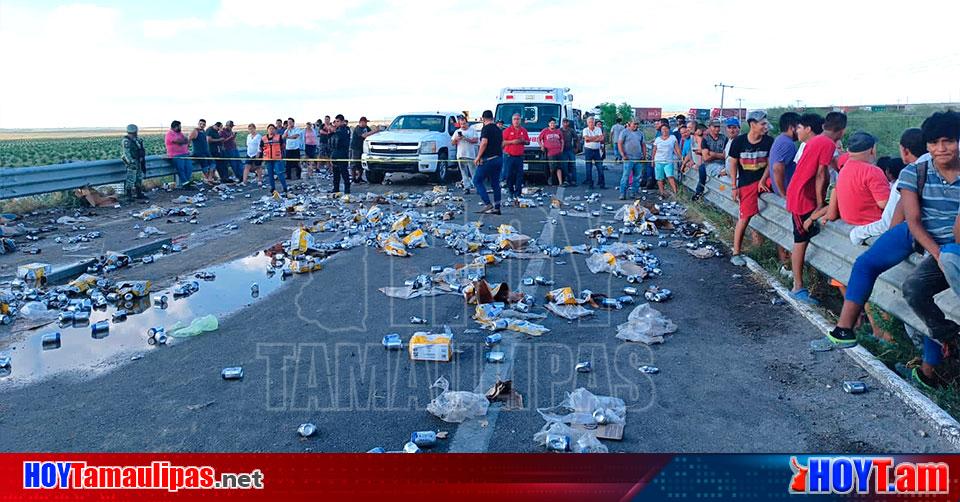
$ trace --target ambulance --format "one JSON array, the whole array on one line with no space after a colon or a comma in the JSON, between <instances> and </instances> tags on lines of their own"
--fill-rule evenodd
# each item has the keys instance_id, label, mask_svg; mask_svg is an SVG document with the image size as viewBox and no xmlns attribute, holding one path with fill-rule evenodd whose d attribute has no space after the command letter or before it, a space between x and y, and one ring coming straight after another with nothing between
<instances>
[{"instance_id":1,"label":"ambulance","mask_svg":"<svg viewBox=\"0 0 960 502\"><path fill-rule=\"evenodd\" d=\"M536 140L541 130L547 128L549 120L553 118L557 120L557 127L561 127L563 119L570 119L578 137L582 129L581 112L572 106L573 98L569 88L551 87L507 87L500 90L494 120L502 120L506 126L510 126L512 116L516 113L520 113L522 126L528 131L531 141L525 148L524 172L528 175L550 177L545 155Z\"/></svg>"}]
</instances>

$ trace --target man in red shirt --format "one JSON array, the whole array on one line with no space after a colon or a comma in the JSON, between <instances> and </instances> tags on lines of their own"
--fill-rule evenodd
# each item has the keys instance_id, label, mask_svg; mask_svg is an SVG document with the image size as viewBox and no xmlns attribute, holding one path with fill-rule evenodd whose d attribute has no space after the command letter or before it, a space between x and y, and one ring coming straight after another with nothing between
<instances>
[{"instance_id":1,"label":"man in red shirt","mask_svg":"<svg viewBox=\"0 0 960 502\"><path fill-rule=\"evenodd\" d=\"M794 284L790 295L795 299L813 305L819 304L803 286L802 270L805 259L805 253L809 240L819 232L814 216L814 211L826 207L826 193L829 181L829 169L834 160L837 148L836 143L843 135L847 124L846 114L839 112L829 112L824 120L822 133L807 141L787 190L786 207L792 216L794 239L793 253L791 257Z\"/></svg>"},{"instance_id":2,"label":"man in red shirt","mask_svg":"<svg viewBox=\"0 0 960 502\"><path fill-rule=\"evenodd\" d=\"M880 220L890 195L890 185L882 169L875 165L876 159L876 138L865 132L858 132L851 135L845 165L840 172L824 220L832 221L838 218L851 225L865 225Z\"/></svg>"},{"instance_id":3,"label":"man in red shirt","mask_svg":"<svg viewBox=\"0 0 960 502\"><path fill-rule=\"evenodd\" d=\"M558 187L563 185L563 170L561 166L562 153L564 149L563 133L557 127L557 122L555 118L551 118L548 124L548 128L541 131L538 137L538 142L545 153L548 164L549 174L547 181L548 185L552 185L554 177L556 175Z\"/></svg>"},{"instance_id":4,"label":"man in red shirt","mask_svg":"<svg viewBox=\"0 0 960 502\"><path fill-rule=\"evenodd\" d=\"M510 196L515 200L521 196L523 184L523 171L524 147L530 142L527 130L521 126L521 116L518 112L512 115L511 125L503 130L503 168L507 171L506 180Z\"/></svg>"},{"instance_id":5,"label":"man in red shirt","mask_svg":"<svg viewBox=\"0 0 960 502\"><path fill-rule=\"evenodd\" d=\"M178 184L178 188L186 188L191 181L192 173L192 165L190 160L183 157L189 157L190 153L189 148L189 142L182 132L180 120L173 120L171 125L165 136L165 143L167 155L171 160L177 173Z\"/></svg>"}]
</instances>

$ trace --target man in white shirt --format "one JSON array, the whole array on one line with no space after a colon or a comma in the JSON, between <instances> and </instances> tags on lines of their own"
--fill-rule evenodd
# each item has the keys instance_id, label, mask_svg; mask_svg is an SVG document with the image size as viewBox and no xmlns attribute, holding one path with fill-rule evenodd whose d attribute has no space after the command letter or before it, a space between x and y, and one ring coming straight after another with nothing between
<instances>
[{"instance_id":1,"label":"man in white shirt","mask_svg":"<svg viewBox=\"0 0 960 502\"><path fill-rule=\"evenodd\" d=\"M246 140L246 145L247 161L244 168L240 185L243 186L247 183L250 171L254 170L256 174L258 186L263 185L263 179L261 142L262 136L258 132L255 124L251 123L248 126L248 134Z\"/></svg>"},{"instance_id":2,"label":"man in white shirt","mask_svg":"<svg viewBox=\"0 0 960 502\"><path fill-rule=\"evenodd\" d=\"M623 124L623 119L618 117L615 123L611 128L610 133L610 138L613 145L615 159L617 162L622 161L622 153L619 149L618 142L622 133L626 128Z\"/></svg>"},{"instance_id":3,"label":"man in white shirt","mask_svg":"<svg viewBox=\"0 0 960 502\"><path fill-rule=\"evenodd\" d=\"M288 180L300 179L301 175L301 168L300 164L301 152L303 144L303 129L297 127L293 118L287 118L288 124L282 135L285 147L284 155L284 159L296 159L294 160L286 160L286 176ZM296 177L291 175L296 172Z\"/></svg>"},{"instance_id":4,"label":"man in white shirt","mask_svg":"<svg viewBox=\"0 0 960 502\"><path fill-rule=\"evenodd\" d=\"M458 117L459 127L452 136L452 142L457 148L456 157L463 184L464 194L470 194L474 187L472 179L475 168L474 161L477 155L479 139L479 135L476 129L471 128L466 118L462 116Z\"/></svg>"},{"instance_id":5,"label":"man in white shirt","mask_svg":"<svg viewBox=\"0 0 960 502\"><path fill-rule=\"evenodd\" d=\"M596 165L597 173L598 188L605 189L605 183L603 167L601 157L601 148L603 140L603 132L601 128L597 126L594 116L587 119L587 127L582 132L584 142L583 149L586 168L586 177L584 183L592 190L594 186L592 171L592 167Z\"/></svg>"}]
</instances>

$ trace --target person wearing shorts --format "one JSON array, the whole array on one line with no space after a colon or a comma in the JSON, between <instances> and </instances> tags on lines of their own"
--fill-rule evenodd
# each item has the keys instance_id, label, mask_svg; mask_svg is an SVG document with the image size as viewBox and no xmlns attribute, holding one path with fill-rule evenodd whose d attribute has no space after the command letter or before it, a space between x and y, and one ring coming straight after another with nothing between
<instances>
[{"instance_id":1,"label":"person wearing shorts","mask_svg":"<svg viewBox=\"0 0 960 502\"><path fill-rule=\"evenodd\" d=\"M761 181L769 163L769 159L774 139L768 135L769 125L766 112L762 110L755 110L748 113L747 120L749 129L747 133L736 137L730 144L730 175L733 182L732 198L739 203L739 217L734 231L732 264L739 266L747 265L741 254L741 248L744 235L751 218L759 213L759 192L770 190Z\"/></svg>"},{"instance_id":2,"label":"person wearing shorts","mask_svg":"<svg viewBox=\"0 0 960 502\"><path fill-rule=\"evenodd\" d=\"M678 192L678 190L675 178L675 172L676 164L680 158L680 146L675 136L670 133L669 125L660 125L660 134L654 141L654 145L652 155L654 161L655 173L655 177L661 197L667 197L667 193L665 190L664 180L668 181L675 196Z\"/></svg>"},{"instance_id":3,"label":"person wearing shorts","mask_svg":"<svg viewBox=\"0 0 960 502\"><path fill-rule=\"evenodd\" d=\"M261 145L262 136L258 132L255 124L251 123L247 126L248 132L246 140L246 146L247 160L243 170L240 186L246 185L251 170L255 172L258 186L263 186L262 154Z\"/></svg>"}]
</instances>

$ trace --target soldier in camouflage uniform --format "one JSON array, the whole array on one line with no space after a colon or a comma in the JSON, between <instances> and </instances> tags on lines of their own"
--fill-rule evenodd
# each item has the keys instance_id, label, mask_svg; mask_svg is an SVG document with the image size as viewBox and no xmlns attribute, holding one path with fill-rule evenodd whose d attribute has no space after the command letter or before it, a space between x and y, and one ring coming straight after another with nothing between
<instances>
[{"instance_id":1,"label":"soldier in camouflage uniform","mask_svg":"<svg viewBox=\"0 0 960 502\"><path fill-rule=\"evenodd\" d=\"M126 168L126 176L124 184L124 191L127 202L133 201L134 198L142 200L147 198L143 192L142 185L143 179L146 169L144 144L142 139L138 137L138 129L136 125L131 124L126 127L127 135L122 138L121 158Z\"/></svg>"}]
</instances>

